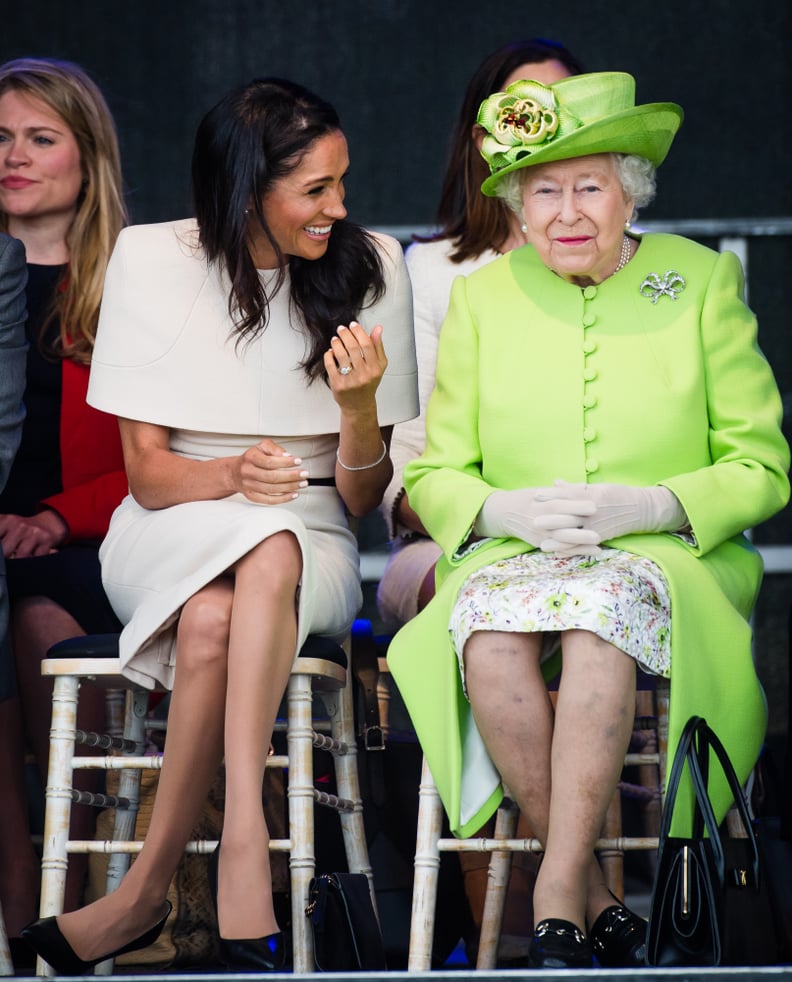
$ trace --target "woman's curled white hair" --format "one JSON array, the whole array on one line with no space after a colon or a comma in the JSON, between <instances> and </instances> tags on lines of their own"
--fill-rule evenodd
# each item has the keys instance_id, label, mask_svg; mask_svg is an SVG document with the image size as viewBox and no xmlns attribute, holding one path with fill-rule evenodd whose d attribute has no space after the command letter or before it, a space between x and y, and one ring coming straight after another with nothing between
<instances>
[{"instance_id":1,"label":"woman's curled white hair","mask_svg":"<svg viewBox=\"0 0 792 982\"><path fill-rule=\"evenodd\" d=\"M636 218L638 209L645 207L654 199L656 188L656 169L650 161L640 156L620 153L610 153L620 183L626 195L633 200L634 208L632 220ZM505 175L499 183L497 195L516 213L521 216L523 204L523 181L527 177L529 168L522 168Z\"/></svg>"}]
</instances>

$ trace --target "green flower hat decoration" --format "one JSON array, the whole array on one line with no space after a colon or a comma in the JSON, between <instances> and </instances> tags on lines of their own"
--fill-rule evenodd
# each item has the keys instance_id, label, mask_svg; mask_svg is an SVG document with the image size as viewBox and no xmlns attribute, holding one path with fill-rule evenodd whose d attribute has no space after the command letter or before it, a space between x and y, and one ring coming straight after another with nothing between
<instances>
[{"instance_id":1,"label":"green flower hat decoration","mask_svg":"<svg viewBox=\"0 0 792 982\"><path fill-rule=\"evenodd\" d=\"M683 118L682 108L672 102L635 105L635 82L630 74L619 72L604 72L566 77L548 87L534 80L516 81L504 91L489 96L480 106L476 122L486 131L481 147L482 155L490 167L491 175L481 186L485 194L494 196L499 181L506 174L524 166L600 153L617 152L642 156L658 166L665 157Z\"/></svg>"},{"instance_id":2,"label":"green flower hat decoration","mask_svg":"<svg viewBox=\"0 0 792 982\"><path fill-rule=\"evenodd\" d=\"M504 92L492 95L482 103L476 120L487 132L480 151L494 172L511 164L532 153L534 149L560 135L565 135L581 125L581 121L558 105L555 94L551 88L533 80L514 81Z\"/></svg>"}]
</instances>

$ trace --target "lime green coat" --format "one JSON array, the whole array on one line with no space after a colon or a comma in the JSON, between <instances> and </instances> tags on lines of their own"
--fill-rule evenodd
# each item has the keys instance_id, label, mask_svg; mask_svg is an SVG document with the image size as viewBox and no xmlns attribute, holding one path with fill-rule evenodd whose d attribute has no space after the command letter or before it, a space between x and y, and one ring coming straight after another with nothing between
<instances>
[{"instance_id":1,"label":"lime green coat","mask_svg":"<svg viewBox=\"0 0 792 982\"><path fill-rule=\"evenodd\" d=\"M752 663L748 620L762 579L761 559L741 532L779 512L789 498L789 450L780 430L781 403L772 372L757 345L755 318L743 302L743 276L738 260L674 235L646 235L630 264L600 285L581 289L550 273L530 246L522 248L455 282L440 339L436 387L428 407L426 451L404 471L409 500L444 553L437 570L437 596L391 642L388 660L428 760L455 835L472 835L493 812L502 796L500 780L479 735L463 692L447 625L460 585L477 568L531 548L516 539L487 540L472 551L464 548L480 506L492 490L548 485L557 480L668 486L682 502L695 537L695 545L671 534L639 534L612 540L613 545L653 559L665 573L670 589L672 618L669 756L673 754L684 723L692 713L704 716L722 738L743 780L757 759L766 726L766 702ZM717 781L714 790L721 816L730 804L726 786Z\"/></svg>"}]
</instances>

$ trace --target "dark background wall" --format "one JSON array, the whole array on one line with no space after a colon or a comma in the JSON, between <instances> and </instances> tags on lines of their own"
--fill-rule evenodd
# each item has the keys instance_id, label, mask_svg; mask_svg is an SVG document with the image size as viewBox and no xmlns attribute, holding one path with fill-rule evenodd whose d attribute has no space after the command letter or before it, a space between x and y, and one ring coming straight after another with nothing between
<instances>
[{"instance_id":1,"label":"dark background wall","mask_svg":"<svg viewBox=\"0 0 792 982\"><path fill-rule=\"evenodd\" d=\"M281 74L311 86L337 106L351 144L352 173L348 188L352 217L369 224L426 223L433 214L447 148L447 134L469 75L486 53L513 38L540 35L562 40L594 71L623 69L636 75L639 101L678 101L688 117L662 173L661 190L651 218L792 214L792 187L782 163L789 139L791 5L785 0L683 0L614 2L610 0L459 0L139 0L123 3L112 0L34 0L13 4L6 0L0 36L0 60L35 52L79 60L104 88L119 125L133 220L141 222L171 218L189 211L187 177L193 133L200 115L228 88L257 74Z\"/></svg>"},{"instance_id":2,"label":"dark background wall","mask_svg":"<svg viewBox=\"0 0 792 982\"><path fill-rule=\"evenodd\" d=\"M452 125L466 81L483 56L509 40L537 35L563 40L592 71L627 70L636 76L638 101L679 101L687 117L660 175L658 199L642 216L645 220L792 216L792 183L789 179L792 7L788 0L634 0L626 4L605 0L458 0L140 0L4 1L0 26L0 61L24 55L58 56L81 62L104 89L119 126L130 212L135 223L182 217L190 212L188 174L193 133L200 117L228 88L258 74L280 74L311 86L337 106L349 139L352 169L347 186L350 217L367 225L424 226L432 221ZM773 367L792 416L792 354L788 340L790 317L786 290L792 258L789 236L752 241L749 257L751 303L760 318L760 341ZM756 614L757 659L771 698L772 728L781 728L787 667L786 620L792 589L791 575L767 576ZM792 542L790 510L755 531L758 542Z\"/></svg>"}]
</instances>

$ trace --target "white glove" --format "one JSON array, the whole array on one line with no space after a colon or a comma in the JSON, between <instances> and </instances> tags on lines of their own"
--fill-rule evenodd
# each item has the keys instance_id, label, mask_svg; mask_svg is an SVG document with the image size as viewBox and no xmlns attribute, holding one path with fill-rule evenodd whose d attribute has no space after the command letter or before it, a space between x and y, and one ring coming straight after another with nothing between
<instances>
[{"instance_id":1,"label":"white glove","mask_svg":"<svg viewBox=\"0 0 792 982\"><path fill-rule=\"evenodd\" d=\"M554 545L549 549L545 548L545 542L555 543L560 531L569 532L569 540L560 546L565 555L599 553L598 544L601 540L599 534L590 529L581 528L585 518L592 516L596 510L596 503L583 493L576 496L564 495L560 501L553 487L494 491L485 501L474 525L474 532L487 537L516 537L544 551L557 551Z\"/></svg>"},{"instance_id":2,"label":"white glove","mask_svg":"<svg viewBox=\"0 0 792 982\"><path fill-rule=\"evenodd\" d=\"M686 525L687 517L680 502L670 490L662 486L638 487L616 484L568 484L564 482L557 482L553 489L542 489L548 496L552 495L554 508L558 508L561 500L569 499L577 503L582 497L595 503L597 509L582 519L583 529L596 532L602 541L633 533L676 531ZM563 529L556 536L563 548L566 541Z\"/></svg>"}]
</instances>

